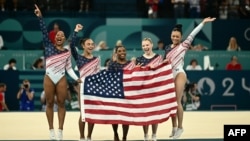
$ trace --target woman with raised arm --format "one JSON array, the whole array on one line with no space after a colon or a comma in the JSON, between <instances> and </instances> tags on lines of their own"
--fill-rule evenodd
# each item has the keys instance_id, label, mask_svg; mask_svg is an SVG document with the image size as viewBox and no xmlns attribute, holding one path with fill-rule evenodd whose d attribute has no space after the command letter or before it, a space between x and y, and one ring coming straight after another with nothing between
<instances>
[{"instance_id":1,"label":"woman with raised arm","mask_svg":"<svg viewBox=\"0 0 250 141\"><path fill-rule=\"evenodd\" d=\"M175 81L175 88L178 107L177 108L177 114L176 116L171 118L172 120L172 124L173 128L170 137L175 139L180 137L183 131L183 108L181 102L185 86L187 79L186 74L183 68L184 63L184 59L186 52L189 48L193 40L196 35L202 28L207 22L211 22L215 20L215 18L212 18L208 17L203 20L189 35L182 43L182 25L178 24L173 28L171 35L172 44L166 47L165 50L165 59L171 63L172 67L172 69ZM177 123L178 120L178 125Z\"/></svg>"},{"instance_id":2,"label":"woman with raised arm","mask_svg":"<svg viewBox=\"0 0 250 141\"><path fill-rule=\"evenodd\" d=\"M65 69L69 75L77 82L81 82L81 81L77 76L73 70L71 64L71 55L70 50L64 48L63 46L66 39L63 31L58 31L55 38L55 44L51 43L49 39L47 28L43 19L42 14L40 10L36 4L34 12L35 14L38 18L40 23L40 27L43 35L43 41L45 48L45 54L44 54L46 62L45 66L44 87L45 94L46 98L46 114L48 122L50 134L49 138L55 141L56 137L53 124L53 117L54 115L53 106L54 108L55 94L57 98L58 110L58 115L59 127L57 137L58 141L63 139L63 127L66 113L65 106L65 100L67 96L67 81L65 73ZM71 45L74 44L72 41Z\"/></svg>"},{"instance_id":3,"label":"woman with raised arm","mask_svg":"<svg viewBox=\"0 0 250 141\"><path fill-rule=\"evenodd\" d=\"M126 69L126 70L130 70L134 68L135 66L134 62L126 59L126 48L122 45L118 46L116 46L115 50L113 55L115 59L112 59L108 65L108 70L112 70L114 71ZM122 141L127 141L127 136L129 128L129 125L122 124L123 134ZM112 124L112 126L114 134L114 141L120 141L119 136L117 131L118 129L118 124Z\"/></svg>"},{"instance_id":4,"label":"woman with raised arm","mask_svg":"<svg viewBox=\"0 0 250 141\"><path fill-rule=\"evenodd\" d=\"M97 57L93 56L93 54L92 53L95 47L95 45L92 39L88 38L85 38L80 40L80 43L83 49L84 49L83 54L78 54L76 49L74 46L70 46L71 48L72 55L76 62L80 76L81 79L83 79L89 75L95 74L96 73L100 71L100 59ZM78 122L79 126L80 137L80 141L85 141L85 135L84 133L85 127L85 123L82 119L82 118L81 114ZM88 132L87 139L86 141L91 141L91 137L94 126L94 123L88 123ZM75 29L75 32L72 37L72 42L76 42L73 40L75 40L76 32L77 32L82 29L82 27L81 25L77 25ZM80 104L81 95L78 91L79 101ZM83 110L85 109L80 109Z\"/></svg>"}]
</instances>

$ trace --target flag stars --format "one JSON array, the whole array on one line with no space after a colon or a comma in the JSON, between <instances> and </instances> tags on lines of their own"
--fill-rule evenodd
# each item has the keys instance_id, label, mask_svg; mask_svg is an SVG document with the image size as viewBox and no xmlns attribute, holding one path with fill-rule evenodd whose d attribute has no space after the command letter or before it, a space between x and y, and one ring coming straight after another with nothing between
<instances>
[{"instance_id":1,"label":"flag stars","mask_svg":"<svg viewBox=\"0 0 250 141\"><path fill-rule=\"evenodd\" d=\"M122 77L122 72L119 72L119 76L117 71L115 72L105 71L105 70L91 76L90 77L89 81L84 81L87 82L87 86L86 84L84 90L87 93L85 94L98 96L119 98L123 96L123 92L121 88L122 84L122 79L117 77ZM121 81L118 81L119 80Z\"/></svg>"}]
</instances>

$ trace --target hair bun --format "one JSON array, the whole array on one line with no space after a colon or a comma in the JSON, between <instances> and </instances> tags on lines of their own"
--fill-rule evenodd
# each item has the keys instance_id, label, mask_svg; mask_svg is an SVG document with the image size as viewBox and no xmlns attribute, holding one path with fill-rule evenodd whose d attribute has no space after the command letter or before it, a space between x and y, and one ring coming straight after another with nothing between
<instances>
[{"instance_id":1,"label":"hair bun","mask_svg":"<svg viewBox=\"0 0 250 141\"><path fill-rule=\"evenodd\" d=\"M175 27L176 28L182 29L182 24L176 24Z\"/></svg>"}]
</instances>

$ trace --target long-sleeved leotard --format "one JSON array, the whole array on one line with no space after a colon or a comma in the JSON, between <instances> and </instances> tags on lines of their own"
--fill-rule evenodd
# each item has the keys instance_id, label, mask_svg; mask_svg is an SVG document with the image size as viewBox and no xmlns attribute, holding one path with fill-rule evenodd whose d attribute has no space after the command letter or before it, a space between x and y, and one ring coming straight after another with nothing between
<instances>
[{"instance_id":1,"label":"long-sleeved leotard","mask_svg":"<svg viewBox=\"0 0 250 141\"><path fill-rule=\"evenodd\" d=\"M154 56L153 57L149 59L144 57L144 56L137 57L136 60L136 64L142 64L142 66L148 66L157 67L161 62L162 64L162 56L158 54L154 54L156 55Z\"/></svg>"},{"instance_id":2,"label":"long-sleeved leotard","mask_svg":"<svg viewBox=\"0 0 250 141\"><path fill-rule=\"evenodd\" d=\"M130 61L128 61L124 64L121 64L115 61L111 61L108 66L108 70L114 70L112 71L123 70L130 70L134 68L135 66L134 62Z\"/></svg>"},{"instance_id":3,"label":"long-sleeved leotard","mask_svg":"<svg viewBox=\"0 0 250 141\"><path fill-rule=\"evenodd\" d=\"M186 39L186 40L181 43L175 47L171 49L171 46L169 46L170 48L165 48L165 57L171 62L172 68L174 74L174 78L176 76L178 72L184 72L183 67L184 63L184 59L186 52L189 48L194 38L197 34L202 28L203 27L203 23L200 23L189 35Z\"/></svg>"},{"instance_id":4,"label":"long-sleeved leotard","mask_svg":"<svg viewBox=\"0 0 250 141\"><path fill-rule=\"evenodd\" d=\"M94 57L90 59L87 58L77 53L77 51L75 47L73 46L75 45L71 45L70 47L72 54L73 58L75 59L76 63L77 66L79 71L80 77L82 79L87 76L90 75L94 74L100 71L100 59L98 57ZM74 43L76 39L76 32L74 32L74 34L72 36L72 42Z\"/></svg>"},{"instance_id":5,"label":"long-sleeved leotard","mask_svg":"<svg viewBox=\"0 0 250 141\"><path fill-rule=\"evenodd\" d=\"M66 49L62 51L56 49L49 39L48 34L47 28L42 18L39 18L40 23L40 27L43 35L43 40L45 48L45 61L46 71L46 75L48 75L55 85L65 74L65 69L71 77L75 80L79 79L78 78L76 74L74 72L72 68L71 60L71 56L70 51Z\"/></svg>"}]
</instances>

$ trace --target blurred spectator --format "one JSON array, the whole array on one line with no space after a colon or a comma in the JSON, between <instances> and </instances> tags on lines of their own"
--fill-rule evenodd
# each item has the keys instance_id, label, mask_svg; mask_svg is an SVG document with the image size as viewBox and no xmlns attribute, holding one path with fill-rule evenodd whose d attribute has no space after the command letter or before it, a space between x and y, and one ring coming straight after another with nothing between
<instances>
[{"instance_id":1,"label":"blurred spectator","mask_svg":"<svg viewBox=\"0 0 250 141\"><path fill-rule=\"evenodd\" d=\"M64 9L64 4L63 6L64 0L46 0L47 2L47 11L61 11L61 13Z\"/></svg>"},{"instance_id":2,"label":"blurred spectator","mask_svg":"<svg viewBox=\"0 0 250 141\"><path fill-rule=\"evenodd\" d=\"M231 60L226 66L226 70L242 70L242 66L241 65L238 61L238 60L237 56L233 56L232 55Z\"/></svg>"},{"instance_id":3,"label":"blurred spectator","mask_svg":"<svg viewBox=\"0 0 250 141\"><path fill-rule=\"evenodd\" d=\"M5 0L0 0L1 11L4 12L5 10Z\"/></svg>"},{"instance_id":4,"label":"blurred spectator","mask_svg":"<svg viewBox=\"0 0 250 141\"><path fill-rule=\"evenodd\" d=\"M19 0L0 0L0 3L3 4L3 7L1 7L2 12L3 11L7 10L12 11L17 11L18 9L19 4L18 6Z\"/></svg>"},{"instance_id":5,"label":"blurred spectator","mask_svg":"<svg viewBox=\"0 0 250 141\"><path fill-rule=\"evenodd\" d=\"M209 49L201 44L196 44L198 45L193 46L192 45L190 49L196 51L202 51L207 50Z\"/></svg>"},{"instance_id":6,"label":"blurred spectator","mask_svg":"<svg viewBox=\"0 0 250 141\"><path fill-rule=\"evenodd\" d=\"M135 63L133 64L136 64L136 57L131 57L132 58L130 60Z\"/></svg>"},{"instance_id":7,"label":"blurred spectator","mask_svg":"<svg viewBox=\"0 0 250 141\"><path fill-rule=\"evenodd\" d=\"M105 41L100 41L96 47L95 46L95 51L103 50L107 50L108 49L107 45Z\"/></svg>"},{"instance_id":8,"label":"blurred spectator","mask_svg":"<svg viewBox=\"0 0 250 141\"><path fill-rule=\"evenodd\" d=\"M169 0L159 0L158 5L158 10L157 17L160 18L166 18L168 14L169 15L170 15L172 11L172 9L168 7L172 6L171 5L171 1ZM170 1L170 5L169 3Z\"/></svg>"},{"instance_id":9,"label":"blurred spectator","mask_svg":"<svg viewBox=\"0 0 250 141\"><path fill-rule=\"evenodd\" d=\"M172 3L174 8L174 17L177 18L184 18L185 16L185 10L186 0L171 0Z\"/></svg>"},{"instance_id":10,"label":"blurred spectator","mask_svg":"<svg viewBox=\"0 0 250 141\"><path fill-rule=\"evenodd\" d=\"M240 0L240 5L239 10L240 18L243 19L249 19L250 17L250 0Z\"/></svg>"},{"instance_id":11,"label":"blurred spectator","mask_svg":"<svg viewBox=\"0 0 250 141\"><path fill-rule=\"evenodd\" d=\"M41 58L36 59L32 66L32 69L35 70L40 70L44 69L44 59L40 57Z\"/></svg>"},{"instance_id":12,"label":"blurred spectator","mask_svg":"<svg viewBox=\"0 0 250 141\"><path fill-rule=\"evenodd\" d=\"M13 0L13 11L17 11L18 7L18 0Z\"/></svg>"},{"instance_id":13,"label":"blurred spectator","mask_svg":"<svg viewBox=\"0 0 250 141\"><path fill-rule=\"evenodd\" d=\"M160 39L157 43L157 47L154 49L159 50L164 50L164 45L165 45L163 41L161 40Z\"/></svg>"},{"instance_id":14,"label":"blurred spectator","mask_svg":"<svg viewBox=\"0 0 250 141\"><path fill-rule=\"evenodd\" d=\"M189 12L190 16L188 17L193 18L199 18L200 16L200 0L187 0L187 1L189 4Z\"/></svg>"},{"instance_id":15,"label":"blurred spectator","mask_svg":"<svg viewBox=\"0 0 250 141\"><path fill-rule=\"evenodd\" d=\"M5 101L5 92L7 87L6 84L2 83L0 83L0 112L3 111L9 111L8 107Z\"/></svg>"},{"instance_id":16,"label":"blurred spectator","mask_svg":"<svg viewBox=\"0 0 250 141\"><path fill-rule=\"evenodd\" d=\"M78 97L80 94L79 90L80 90L78 83L74 82L76 81L70 81L72 82L68 82L68 96L65 103L66 103L66 108L67 110L76 111L74 110L78 111L80 110L79 99L78 101L79 97Z\"/></svg>"},{"instance_id":17,"label":"blurred spectator","mask_svg":"<svg viewBox=\"0 0 250 141\"><path fill-rule=\"evenodd\" d=\"M227 51L241 51L241 49L237 42L237 39L235 37L231 37L229 41L228 48L227 46Z\"/></svg>"},{"instance_id":18,"label":"blurred spectator","mask_svg":"<svg viewBox=\"0 0 250 141\"><path fill-rule=\"evenodd\" d=\"M20 89L17 94L17 99L19 99L20 112L21 111L34 111L34 97L35 93L34 89L31 88L31 85L29 81L30 80L24 79Z\"/></svg>"},{"instance_id":19,"label":"blurred spectator","mask_svg":"<svg viewBox=\"0 0 250 141\"><path fill-rule=\"evenodd\" d=\"M101 68L102 70L107 69L108 66L111 60L111 58L107 58L104 63L103 67Z\"/></svg>"},{"instance_id":20,"label":"blurred spectator","mask_svg":"<svg viewBox=\"0 0 250 141\"><path fill-rule=\"evenodd\" d=\"M80 13L84 11L84 12L88 12L90 8L90 0L80 0L79 3L79 11Z\"/></svg>"},{"instance_id":21,"label":"blurred spectator","mask_svg":"<svg viewBox=\"0 0 250 141\"><path fill-rule=\"evenodd\" d=\"M222 19L227 19L228 17L228 0L221 0L219 4L219 18Z\"/></svg>"},{"instance_id":22,"label":"blurred spectator","mask_svg":"<svg viewBox=\"0 0 250 141\"><path fill-rule=\"evenodd\" d=\"M122 40L117 40L116 45L117 46L123 46Z\"/></svg>"},{"instance_id":23,"label":"blurred spectator","mask_svg":"<svg viewBox=\"0 0 250 141\"><path fill-rule=\"evenodd\" d=\"M199 65L197 60L195 59L193 59L191 60L189 65L187 65L186 70L202 70L202 67Z\"/></svg>"},{"instance_id":24,"label":"blurred spectator","mask_svg":"<svg viewBox=\"0 0 250 141\"><path fill-rule=\"evenodd\" d=\"M204 17L202 18L206 17L207 13L206 15L206 1L208 0L200 0L200 17Z\"/></svg>"},{"instance_id":25,"label":"blurred spectator","mask_svg":"<svg viewBox=\"0 0 250 141\"><path fill-rule=\"evenodd\" d=\"M158 16L158 8L159 0L147 0L145 1L148 6L148 18L157 18Z\"/></svg>"},{"instance_id":26,"label":"blurred spectator","mask_svg":"<svg viewBox=\"0 0 250 141\"><path fill-rule=\"evenodd\" d=\"M195 83L189 83L191 84L187 84L186 89L185 87L184 94L182 99L183 105L183 107L185 111L189 111L198 110L199 106L200 108L200 103L201 95L198 93L197 88L197 84Z\"/></svg>"},{"instance_id":27,"label":"blurred spectator","mask_svg":"<svg viewBox=\"0 0 250 141\"><path fill-rule=\"evenodd\" d=\"M219 1L215 0L206 0L205 5L205 17L219 17Z\"/></svg>"},{"instance_id":28,"label":"blurred spectator","mask_svg":"<svg viewBox=\"0 0 250 141\"><path fill-rule=\"evenodd\" d=\"M239 0L228 0L228 19L239 19L239 13L238 12L240 3Z\"/></svg>"},{"instance_id":29,"label":"blurred spectator","mask_svg":"<svg viewBox=\"0 0 250 141\"><path fill-rule=\"evenodd\" d=\"M41 111L46 111L46 97L44 96L46 96L44 91L43 90L40 96L41 107ZM57 102L56 97L55 95L54 107L54 111L57 111L58 109L57 103L56 100Z\"/></svg>"},{"instance_id":30,"label":"blurred spectator","mask_svg":"<svg viewBox=\"0 0 250 141\"><path fill-rule=\"evenodd\" d=\"M52 43L55 44L55 37L57 33L60 29L58 23L54 23L53 28L54 29L49 32L49 38Z\"/></svg>"},{"instance_id":31,"label":"blurred spectator","mask_svg":"<svg viewBox=\"0 0 250 141\"><path fill-rule=\"evenodd\" d=\"M5 70L17 70L16 67L16 63L17 63L16 59L13 58L9 60L8 64L7 64L2 68Z\"/></svg>"},{"instance_id":32,"label":"blurred spectator","mask_svg":"<svg viewBox=\"0 0 250 141\"><path fill-rule=\"evenodd\" d=\"M71 1L68 0L64 0L64 6L67 11L73 12L77 11L78 13L79 11L80 3L79 5L80 0L69 0Z\"/></svg>"},{"instance_id":33,"label":"blurred spectator","mask_svg":"<svg viewBox=\"0 0 250 141\"><path fill-rule=\"evenodd\" d=\"M1 35L0 36L0 50L3 49L4 49L4 41Z\"/></svg>"}]
</instances>

